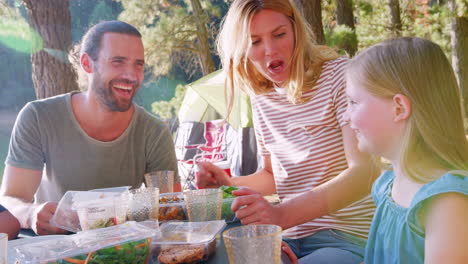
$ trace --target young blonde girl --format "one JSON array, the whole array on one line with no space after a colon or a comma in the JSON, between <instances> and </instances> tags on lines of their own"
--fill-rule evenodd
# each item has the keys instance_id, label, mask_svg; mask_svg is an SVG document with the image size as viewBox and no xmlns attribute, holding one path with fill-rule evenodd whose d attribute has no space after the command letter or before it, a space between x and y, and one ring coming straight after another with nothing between
<instances>
[{"instance_id":1,"label":"young blonde girl","mask_svg":"<svg viewBox=\"0 0 468 264\"><path fill-rule=\"evenodd\" d=\"M374 184L372 194L377 207L369 235L365 256L365 263L468 263L468 172L468 145L463 126L463 109L455 76L449 62L440 47L430 41L418 38L399 38L381 43L366 50L349 62L346 74L347 85L346 92L349 98L347 115L358 139L359 150L370 152L383 157L391 162L392 168L382 174Z\"/></svg>"}]
</instances>

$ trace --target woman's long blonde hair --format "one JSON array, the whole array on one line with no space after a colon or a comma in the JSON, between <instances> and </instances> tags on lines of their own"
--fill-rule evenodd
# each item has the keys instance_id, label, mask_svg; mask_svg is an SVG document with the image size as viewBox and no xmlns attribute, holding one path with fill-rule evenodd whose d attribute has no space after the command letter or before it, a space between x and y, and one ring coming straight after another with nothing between
<instances>
[{"instance_id":1,"label":"woman's long blonde hair","mask_svg":"<svg viewBox=\"0 0 468 264\"><path fill-rule=\"evenodd\" d=\"M468 171L468 143L464 133L463 106L457 82L452 68L447 58L440 47L431 41L419 38L399 38L386 41L367 49L350 61L347 71L347 78L352 79L355 84L362 87L375 96L391 99L395 94L405 95L411 101L411 114L402 140L399 164L404 174L419 182L427 182L434 180L424 175L427 167L414 165L423 164L436 168L442 168L448 171L455 170L461 170Z\"/></svg>"},{"instance_id":2,"label":"woman's long blonde hair","mask_svg":"<svg viewBox=\"0 0 468 264\"><path fill-rule=\"evenodd\" d=\"M262 75L247 58L251 46L250 27L252 19L260 10L267 9L281 13L288 17L292 24L295 38L295 46L291 61L291 74L285 85L289 101L295 104L306 102L302 97L302 92L312 88L320 75L322 65L325 61L336 59L339 55L329 47L315 45L311 29L291 0L235 0L231 5L222 25L221 31L218 37L217 46L223 67L227 75L225 86L228 103L228 116L232 108L234 95L234 87L238 87L250 94L262 94L271 91L273 83Z\"/></svg>"}]
</instances>

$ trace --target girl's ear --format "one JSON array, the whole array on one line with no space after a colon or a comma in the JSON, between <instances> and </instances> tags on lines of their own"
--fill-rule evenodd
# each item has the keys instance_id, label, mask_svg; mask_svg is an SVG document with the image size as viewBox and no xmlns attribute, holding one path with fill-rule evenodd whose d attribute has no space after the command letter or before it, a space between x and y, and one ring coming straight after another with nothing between
<instances>
[{"instance_id":1,"label":"girl's ear","mask_svg":"<svg viewBox=\"0 0 468 264\"><path fill-rule=\"evenodd\" d=\"M87 53L83 53L80 58L80 63L83 70L87 73L91 73L93 72L92 67L92 60Z\"/></svg>"},{"instance_id":2,"label":"girl's ear","mask_svg":"<svg viewBox=\"0 0 468 264\"><path fill-rule=\"evenodd\" d=\"M397 94L393 96L394 116L394 121L400 121L405 120L409 118L411 114L411 102L407 96L401 94Z\"/></svg>"}]
</instances>

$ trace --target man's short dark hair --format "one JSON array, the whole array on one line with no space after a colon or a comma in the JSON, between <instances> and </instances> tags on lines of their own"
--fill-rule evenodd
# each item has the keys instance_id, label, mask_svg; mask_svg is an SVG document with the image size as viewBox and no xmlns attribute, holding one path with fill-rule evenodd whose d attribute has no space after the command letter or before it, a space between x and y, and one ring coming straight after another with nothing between
<instances>
[{"instance_id":1,"label":"man's short dark hair","mask_svg":"<svg viewBox=\"0 0 468 264\"><path fill-rule=\"evenodd\" d=\"M136 28L129 24L121 21L114 20L112 21L104 21L97 24L90 28L84 36L82 40L81 49L81 54L86 53L90 56L93 61L97 60L101 44L102 36L106 33L118 33L131 35L136 36L142 38L141 34Z\"/></svg>"}]
</instances>

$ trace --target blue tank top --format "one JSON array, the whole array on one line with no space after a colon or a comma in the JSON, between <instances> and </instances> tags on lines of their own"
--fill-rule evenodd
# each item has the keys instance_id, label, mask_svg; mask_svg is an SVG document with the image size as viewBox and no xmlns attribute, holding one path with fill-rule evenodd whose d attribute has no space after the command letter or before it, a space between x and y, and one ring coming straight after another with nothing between
<instances>
[{"instance_id":1,"label":"blue tank top","mask_svg":"<svg viewBox=\"0 0 468 264\"><path fill-rule=\"evenodd\" d=\"M372 195L377 208L372 222L366 247L364 262L367 264L379 264L412 263L410 264L424 263L424 247L425 233L419 220L418 213L424 204L424 201L436 195L449 192L456 192L468 195L468 177L460 176L448 173L436 180L426 184L415 194L409 208L405 208L395 203L391 197L391 190L394 178L394 171L386 171L375 182L372 189Z\"/></svg>"}]
</instances>

